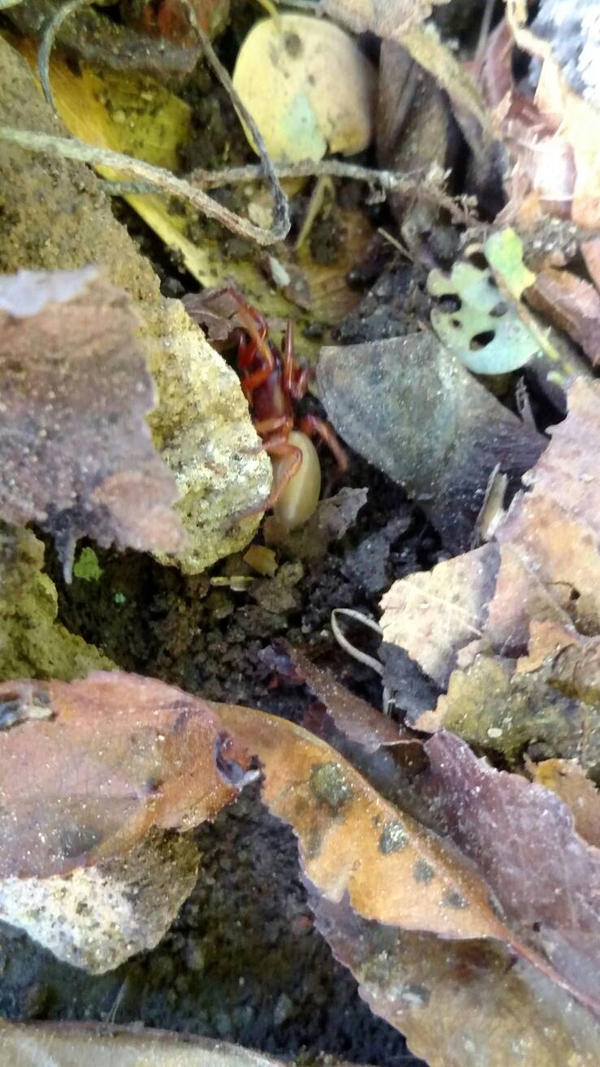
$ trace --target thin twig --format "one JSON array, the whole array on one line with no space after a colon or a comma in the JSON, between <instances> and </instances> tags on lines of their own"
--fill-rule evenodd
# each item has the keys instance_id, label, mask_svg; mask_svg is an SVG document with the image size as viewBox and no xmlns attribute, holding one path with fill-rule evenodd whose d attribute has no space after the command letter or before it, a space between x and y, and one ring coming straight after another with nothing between
<instances>
[{"instance_id":1,"label":"thin twig","mask_svg":"<svg viewBox=\"0 0 600 1067\"><path fill-rule=\"evenodd\" d=\"M41 38L37 56L38 71L43 92L46 100L52 109L56 111L49 75L49 68L50 58L56 37L63 23L70 15L75 13L80 9L91 4L92 0L69 0L57 10L47 23Z\"/></svg>"},{"instance_id":2,"label":"thin twig","mask_svg":"<svg viewBox=\"0 0 600 1067\"><path fill-rule=\"evenodd\" d=\"M191 25L202 45L206 59L231 99L240 117L252 134L262 163L261 172L268 182L273 199L272 225L269 231L257 226L219 204L198 189L194 191L191 185L165 169L143 164L144 172L140 170L139 161L124 155L119 158L124 161L114 165L125 174L157 187L153 190L146 188L139 191L162 191L186 200L209 217L216 218L231 230L260 244L271 244L286 237L290 227L289 204L275 171L259 128L238 95L228 73L219 60L207 35L198 23L195 10L189 0L185 1ZM91 0L68 0L51 19L44 32L38 54L38 68L45 97L50 106L56 111L49 76L50 58L56 35L66 18L91 2ZM80 155L68 157L93 162L89 156ZM29 147L34 150L34 142L30 140Z\"/></svg>"},{"instance_id":3,"label":"thin twig","mask_svg":"<svg viewBox=\"0 0 600 1067\"><path fill-rule=\"evenodd\" d=\"M488 40L490 31L491 23L495 6L495 0L485 0L485 5L481 21L478 41L474 57L475 63L479 62L483 57Z\"/></svg>"},{"instance_id":4,"label":"thin twig","mask_svg":"<svg viewBox=\"0 0 600 1067\"><path fill-rule=\"evenodd\" d=\"M369 667L381 675L383 671L383 666L379 660L353 645L344 634L338 622L338 616L350 618L371 629L381 638L382 630L376 622L356 609L338 608L332 610L330 620L333 635L340 646L353 658Z\"/></svg>"},{"instance_id":5,"label":"thin twig","mask_svg":"<svg viewBox=\"0 0 600 1067\"><path fill-rule=\"evenodd\" d=\"M186 202L210 218L214 218L233 232L264 246L284 239L289 228L287 219L276 219L271 229L265 229L237 215L210 197L199 188L176 176L170 171L108 149L89 145L76 138L68 138L0 125L0 139L17 145L32 152L52 154L97 166L109 167L132 179L150 183L155 187L155 192L169 195Z\"/></svg>"},{"instance_id":6,"label":"thin twig","mask_svg":"<svg viewBox=\"0 0 600 1067\"><path fill-rule=\"evenodd\" d=\"M281 186L274 164L270 157L264 140L256 122L240 98L227 71L218 58L207 35L198 24L193 11L194 27L202 44L206 59L228 94L233 103L240 118L251 133L262 163L261 171L268 182L273 200L272 233L281 233L281 237L272 239L283 239L289 231L291 225L288 199Z\"/></svg>"},{"instance_id":7,"label":"thin twig","mask_svg":"<svg viewBox=\"0 0 600 1067\"><path fill-rule=\"evenodd\" d=\"M307 161L286 165L273 165L277 178L310 177L330 176L366 182L387 192L397 192L433 202L448 211L455 221L463 225L472 225L476 220L451 197L438 188L424 184L423 175L413 176L404 172L375 169L339 160L326 159L318 161ZM198 168L188 174L188 180L198 187L209 188L252 181L260 181L265 175L260 165L250 164L245 166L218 170L207 170Z\"/></svg>"}]
</instances>

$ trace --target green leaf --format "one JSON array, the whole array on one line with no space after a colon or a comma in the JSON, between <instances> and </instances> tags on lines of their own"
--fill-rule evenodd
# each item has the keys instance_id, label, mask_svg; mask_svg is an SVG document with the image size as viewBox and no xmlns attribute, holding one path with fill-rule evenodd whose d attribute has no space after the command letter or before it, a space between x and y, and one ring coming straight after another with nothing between
<instances>
[{"instance_id":1,"label":"green leaf","mask_svg":"<svg viewBox=\"0 0 600 1067\"><path fill-rule=\"evenodd\" d=\"M465 260L455 263L450 274L435 269L430 272L427 283L428 291L435 297L454 297L458 305L457 310L447 311L435 306L431 312L431 324L439 338L467 368L479 374L502 374L523 366L540 353L539 341L521 319L516 309L509 302L511 296L517 303L524 289L536 278L523 264L521 240L513 230L507 229L492 235L483 247L490 267L483 268ZM499 288L491 268L500 276L504 292Z\"/></svg>"}]
</instances>

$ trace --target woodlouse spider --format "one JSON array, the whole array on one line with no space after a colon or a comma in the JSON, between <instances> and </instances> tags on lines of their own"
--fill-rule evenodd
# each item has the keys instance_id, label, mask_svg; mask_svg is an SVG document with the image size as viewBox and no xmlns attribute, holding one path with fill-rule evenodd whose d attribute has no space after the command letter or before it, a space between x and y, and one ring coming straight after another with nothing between
<instances>
[{"instance_id":1,"label":"woodlouse spider","mask_svg":"<svg viewBox=\"0 0 600 1067\"><path fill-rule=\"evenodd\" d=\"M315 510L321 490L321 469L319 459L311 438L317 436L325 442L334 456L340 475L348 468L347 456L331 426L324 420L310 414L296 418L296 405L306 394L312 371L295 363L292 324L288 322L281 354L268 338L268 327L262 314L240 299L236 316L243 327L238 340L238 365L243 392L250 404L256 430L263 441L263 447L272 458L274 467L274 484L268 499L260 510L272 509L279 523L289 530L296 529L305 523Z\"/></svg>"}]
</instances>

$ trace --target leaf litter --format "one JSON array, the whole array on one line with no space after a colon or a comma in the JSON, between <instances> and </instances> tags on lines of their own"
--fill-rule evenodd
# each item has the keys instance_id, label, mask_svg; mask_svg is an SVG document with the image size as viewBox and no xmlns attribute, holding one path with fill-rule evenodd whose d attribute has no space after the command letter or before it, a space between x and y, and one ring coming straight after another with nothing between
<instances>
[{"instance_id":1,"label":"leaf litter","mask_svg":"<svg viewBox=\"0 0 600 1067\"><path fill-rule=\"evenodd\" d=\"M401 801L399 758L397 798L367 780L333 746L296 726L247 708L212 706L159 683L115 673L74 683L9 682L1 735L13 771L25 763L16 738L39 736L41 751L57 722L76 724L72 773L59 804L42 772L36 804L50 796L48 854L32 844L27 857L44 872L129 850L151 824L183 828L215 813L255 772L250 756L261 762L264 802L296 831L317 923L338 956L356 975L372 1008L408 1035L412 1047L432 1064L595 1064L598 1050L596 960L597 918L596 792L592 780L600 773L596 501L592 461L598 419L596 386L578 380L569 388L569 414L547 446L543 436L517 420L455 364L429 334L411 334L408 338L324 352L320 370L321 393L347 439L415 495L437 527L446 549L464 554L396 583L384 599L383 638L422 674L424 684L405 721L432 736L427 742L392 723L295 653L299 670L345 735L371 755L383 739L386 754L403 750L391 738L401 736L424 754ZM517 4L508 4L508 20L487 45L483 66L467 67L423 23L432 6L326 0L323 6L356 31L367 29L405 48L446 92L475 160L487 161L493 132L513 152L503 176L510 203L501 218L527 230L549 210L585 226L597 217L596 164L582 130L595 130L594 116L563 79L556 62L519 21ZM528 254L514 256L507 272L487 257L501 296L511 295L519 324L533 322L522 300L539 308L595 361L595 288L554 254L530 275ZM527 491L517 495L491 540L478 547L478 516L500 458L513 491L524 470ZM126 736L122 717L141 707L154 726L167 705L167 728L186 719L182 737L170 735L171 758L161 765L151 726ZM526 101L513 81L509 27L519 46L544 59L535 101ZM81 826L77 825L78 760L93 799ZM32 833L36 782L22 788L25 833ZM598 250L591 239L581 249L590 278L598 277ZM260 267L279 285L286 269L278 258ZM498 771L470 749L468 742L506 768ZM107 765L102 735L116 727ZM398 363L401 382L390 387L391 361ZM293 299L311 306L301 283ZM118 787L99 811L108 783ZM402 390L410 361L419 367ZM184 782L173 782L172 771L184 767ZM131 694L117 709L116 690ZM22 785L8 778L11 797ZM293 292L291 267L284 296ZM398 397L404 422L398 433Z\"/></svg>"}]
</instances>

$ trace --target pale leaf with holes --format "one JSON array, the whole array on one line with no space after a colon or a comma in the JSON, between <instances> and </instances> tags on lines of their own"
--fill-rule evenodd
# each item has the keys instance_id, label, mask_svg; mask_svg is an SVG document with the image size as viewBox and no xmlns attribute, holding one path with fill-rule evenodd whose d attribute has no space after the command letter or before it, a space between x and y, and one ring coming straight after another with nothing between
<instances>
[{"instance_id":1,"label":"pale leaf with holes","mask_svg":"<svg viewBox=\"0 0 600 1067\"><path fill-rule=\"evenodd\" d=\"M457 260L449 275L436 268L430 272L427 283L428 291L441 302L431 310L431 323L438 336L467 368L479 374L499 374L514 370L528 363L540 350L539 340L522 320L516 306L524 289L535 281L535 275L526 268L522 259L522 243L515 231L508 229L492 235L482 248L489 266L476 265L467 258ZM492 270L497 272L505 284L506 296L499 288ZM451 310L445 310L441 305L443 298L456 304Z\"/></svg>"}]
</instances>

